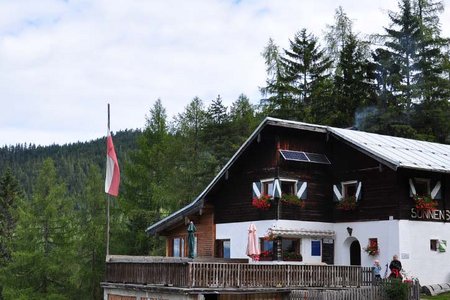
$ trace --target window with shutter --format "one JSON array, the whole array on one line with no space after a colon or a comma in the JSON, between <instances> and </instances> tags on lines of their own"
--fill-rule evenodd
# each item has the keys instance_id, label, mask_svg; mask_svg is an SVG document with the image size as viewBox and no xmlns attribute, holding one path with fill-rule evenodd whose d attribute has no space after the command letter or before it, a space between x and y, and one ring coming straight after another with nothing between
<instances>
[{"instance_id":1,"label":"window with shutter","mask_svg":"<svg viewBox=\"0 0 450 300\"><path fill-rule=\"evenodd\" d=\"M306 200L307 198L307 182L298 180L297 183L297 189L296 193L297 197L303 200Z\"/></svg>"},{"instance_id":2,"label":"window with shutter","mask_svg":"<svg viewBox=\"0 0 450 300\"><path fill-rule=\"evenodd\" d=\"M431 198L435 200L439 200L442 199L442 190L441 181L431 181L431 187L432 189L430 194Z\"/></svg>"},{"instance_id":3,"label":"window with shutter","mask_svg":"<svg viewBox=\"0 0 450 300\"><path fill-rule=\"evenodd\" d=\"M274 187L274 183L273 179L269 179L271 180L262 180L261 183L261 193L264 194L268 195L273 196Z\"/></svg>"},{"instance_id":4,"label":"window with shutter","mask_svg":"<svg viewBox=\"0 0 450 300\"><path fill-rule=\"evenodd\" d=\"M344 182L341 182L342 188L342 197L345 198L349 197L356 196L357 191L358 183L357 181L348 181Z\"/></svg>"},{"instance_id":5,"label":"window with shutter","mask_svg":"<svg viewBox=\"0 0 450 300\"><path fill-rule=\"evenodd\" d=\"M252 186L252 190L253 198L259 198L261 195L261 191L262 193L261 189L262 187L261 182L253 182Z\"/></svg>"},{"instance_id":6,"label":"window with shutter","mask_svg":"<svg viewBox=\"0 0 450 300\"><path fill-rule=\"evenodd\" d=\"M347 181L338 183L333 185L333 200L337 202L341 201L342 199L346 199L352 197L354 197L356 201L357 201L361 200L362 192L362 182L360 181L353 180L351 181Z\"/></svg>"},{"instance_id":7,"label":"window with shutter","mask_svg":"<svg viewBox=\"0 0 450 300\"><path fill-rule=\"evenodd\" d=\"M414 181L414 185L416 193L416 194L421 196L430 195L430 181L429 179L421 178L415 178Z\"/></svg>"}]
</instances>

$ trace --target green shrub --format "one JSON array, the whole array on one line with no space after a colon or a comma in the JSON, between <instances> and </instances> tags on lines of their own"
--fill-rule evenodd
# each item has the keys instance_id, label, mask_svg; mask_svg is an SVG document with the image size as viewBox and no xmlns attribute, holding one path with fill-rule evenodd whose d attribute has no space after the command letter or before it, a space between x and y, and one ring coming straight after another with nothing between
<instances>
[{"instance_id":1,"label":"green shrub","mask_svg":"<svg viewBox=\"0 0 450 300\"><path fill-rule=\"evenodd\" d=\"M401 279L392 279L392 280L385 282L384 285L385 292L388 300L407 300L408 294L409 286L407 283L403 283Z\"/></svg>"}]
</instances>

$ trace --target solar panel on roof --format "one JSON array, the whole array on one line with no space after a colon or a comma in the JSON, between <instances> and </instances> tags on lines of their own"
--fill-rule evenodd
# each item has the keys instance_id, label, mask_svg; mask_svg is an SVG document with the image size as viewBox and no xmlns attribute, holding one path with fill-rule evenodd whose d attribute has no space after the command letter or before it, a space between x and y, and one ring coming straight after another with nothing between
<instances>
[{"instance_id":1,"label":"solar panel on roof","mask_svg":"<svg viewBox=\"0 0 450 300\"><path fill-rule=\"evenodd\" d=\"M292 161L297 161L308 162L326 164L330 164L330 162L327 157L323 154L315 153L309 153L300 151L286 150L280 150L280 152L285 160Z\"/></svg>"},{"instance_id":2,"label":"solar panel on roof","mask_svg":"<svg viewBox=\"0 0 450 300\"><path fill-rule=\"evenodd\" d=\"M309 161L307 157L304 152L298 151L284 150L280 150L280 151L282 155L285 160L298 161L303 161L307 162Z\"/></svg>"},{"instance_id":3,"label":"solar panel on roof","mask_svg":"<svg viewBox=\"0 0 450 300\"><path fill-rule=\"evenodd\" d=\"M330 162L327 157L323 154L315 153L306 153L305 151L306 156L308 157L311 162L327 164L330 164Z\"/></svg>"}]
</instances>

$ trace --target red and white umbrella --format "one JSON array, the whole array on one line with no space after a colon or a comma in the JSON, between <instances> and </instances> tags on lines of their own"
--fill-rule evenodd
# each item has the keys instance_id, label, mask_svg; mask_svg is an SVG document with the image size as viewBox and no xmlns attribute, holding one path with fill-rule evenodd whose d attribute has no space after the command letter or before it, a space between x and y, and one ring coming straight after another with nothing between
<instances>
[{"instance_id":1,"label":"red and white umbrella","mask_svg":"<svg viewBox=\"0 0 450 300\"><path fill-rule=\"evenodd\" d=\"M247 256L251 257L253 261L255 261L259 260L260 251L259 246L258 240L256 232L256 226L252 223L251 223L248 230L248 243L246 253Z\"/></svg>"}]
</instances>

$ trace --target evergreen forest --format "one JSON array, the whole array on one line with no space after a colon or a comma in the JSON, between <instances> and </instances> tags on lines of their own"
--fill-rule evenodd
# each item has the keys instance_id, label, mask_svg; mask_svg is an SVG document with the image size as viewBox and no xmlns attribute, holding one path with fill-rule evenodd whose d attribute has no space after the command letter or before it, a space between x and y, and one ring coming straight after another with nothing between
<instances>
[{"instance_id":1,"label":"evergreen forest","mask_svg":"<svg viewBox=\"0 0 450 300\"><path fill-rule=\"evenodd\" d=\"M200 193L263 119L268 116L305 122L367 131L446 144L450 144L450 39L441 35L439 16L444 8L442 0L399 0L397 10L387 12L384 33L380 35L364 35L354 31L351 17L340 7L336 9L335 16L324 29L323 36L316 37L306 27L293 34L286 48L281 48L270 37L260 56L266 67L266 83L260 87L261 98L251 100L243 93L227 107L220 95L206 101L194 96L181 113L169 118L160 98L148 108L142 129L114 132L113 138L121 172L120 192L117 198L111 197L111 220L110 253L128 255L164 255L165 246L163 238L146 236L145 228L189 203ZM102 299L101 281L104 277L106 245L106 196L104 189L106 141L105 137L92 141L62 145L38 146L31 144L0 147L0 299Z\"/></svg>"}]
</instances>

